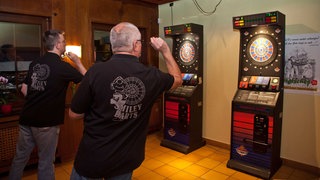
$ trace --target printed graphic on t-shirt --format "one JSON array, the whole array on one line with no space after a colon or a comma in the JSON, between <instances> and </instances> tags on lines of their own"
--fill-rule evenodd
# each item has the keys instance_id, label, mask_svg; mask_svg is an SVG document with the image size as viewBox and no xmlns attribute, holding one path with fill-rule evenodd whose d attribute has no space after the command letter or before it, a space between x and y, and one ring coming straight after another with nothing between
<instances>
[{"instance_id":1,"label":"printed graphic on t-shirt","mask_svg":"<svg viewBox=\"0 0 320 180\"><path fill-rule=\"evenodd\" d=\"M50 71L50 67L48 65L44 64L37 64L33 67L32 71L31 80L31 88L32 90L43 91L45 90L45 86L47 85L47 78L49 77Z\"/></svg>"},{"instance_id":2,"label":"printed graphic on t-shirt","mask_svg":"<svg viewBox=\"0 0 320 180\"><path fill-rule=\"evenodd\" d=\"M116 109L116 112L113 119L115 121L121 121L131 119L136 119L141 109L142 105L141 101L142 101L145 95L145 88L144 84L139 78L135 77L129 77L124 79L120 76L118 76L111 84L111 89L114 90L113 97L110 101L111 104L114 104L114 108Z\"/></svg>"}]
</instances>

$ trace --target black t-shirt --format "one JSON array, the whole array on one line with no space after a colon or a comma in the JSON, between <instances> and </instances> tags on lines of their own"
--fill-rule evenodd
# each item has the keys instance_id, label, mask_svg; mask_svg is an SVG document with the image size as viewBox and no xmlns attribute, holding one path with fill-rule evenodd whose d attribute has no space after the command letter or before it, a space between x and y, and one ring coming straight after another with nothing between
<instances>
[{"instance_id":1,"label":"black t-shirt","mask_svg":"<svg viewBox=\"0 0 320 180\"><path fill-rule=\"evenodd\" d=\"M62 61L58 55L54 53L46 53L45 55L37 60L33 61L30 65L28 73L26 78L24 82L28 87L26 101L20 117L20 124L25 125L37 127L46 127L58 125L63 124L64 120L65 108L65 102L66 94L69 82L73 82L78 83L82 80L82 74L69 64L66 62Z\"/></svg>"},{"instance_id":2,"label":"black t-shirt","mask_svg":"<svg viewBox=\"0 0 320 180\"><path fill-rule=\"evenodd\" d=\"M161 72L160 70L154 67L147 67L139 62L137 57L129 55L119 55L113 55L111 59L106 62L97 63L89 69L79 87L71 103L71 109L77 113L85 113L84 122L84 133L75 159L74 166L76 170L80 175L93 178L104 177L110 177L126 173L135 169L140 166L144 158L144 151L148 125L151 109L154 102L164 91L170 89L175 79L170 74Z\"/></svg>"}]
</instances>

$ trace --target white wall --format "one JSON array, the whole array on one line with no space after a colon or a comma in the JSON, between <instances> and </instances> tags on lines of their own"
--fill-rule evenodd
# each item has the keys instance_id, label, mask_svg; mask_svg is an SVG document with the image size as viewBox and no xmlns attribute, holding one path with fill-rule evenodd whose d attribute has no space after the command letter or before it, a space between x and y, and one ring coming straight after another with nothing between
<instances>
[{"instance_id":1,"label":"white wall","mask_svg":"<svg viewBox=\"0 0 320 180\"><path fill-rule=\"evenodd\" d=\"M212 140L227 144L230 144L231 127L231 105L232 99L237 89L238 68L239 60L239 50L240 36L239 31L233 30L232 23L232 17L274 11L279 11L286 15L286 34L320 33L320 0L262 0L258 1L248 0L223 0L214 14L210 16L206 16L200 13L194 4L192 0L180 0L175 2L172 8L173 12L173 25L188 23L202 24L204 27L204 102L203 137ZM284 94L284 113L282 134L281 157L290 160L317 167L320 167L320 96L289 94ZM171 18L171 7L167 4L159 6L160 28L160 36L164 38L163 27L172 25ZM205 11L212 11L219 0L197 0L198 2ZM164 62L160 60L160 68L165 70ZM166 38L166 39L171 46L172 39Z\"/></svg>"}]
</instances>

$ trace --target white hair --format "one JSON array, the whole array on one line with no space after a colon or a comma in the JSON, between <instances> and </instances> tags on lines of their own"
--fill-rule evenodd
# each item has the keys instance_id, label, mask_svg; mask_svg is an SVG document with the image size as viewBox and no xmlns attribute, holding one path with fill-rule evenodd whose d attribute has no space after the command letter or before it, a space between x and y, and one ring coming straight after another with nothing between
<instances>
[{"instance_id":1,"label":"white hair","mask_svg":"<svg viewBox=\"0 0 320 180\"><path fill-rule=\"evenodd\" d=\"M141 34L138 28L134 25L130 23L126 22L121 22L112 28L110 32L110 41L112 48L112 50L114 53L119 52L131 52L133 48L133 42L137 40L141 40Z\"/></svg>"}]
</instances>

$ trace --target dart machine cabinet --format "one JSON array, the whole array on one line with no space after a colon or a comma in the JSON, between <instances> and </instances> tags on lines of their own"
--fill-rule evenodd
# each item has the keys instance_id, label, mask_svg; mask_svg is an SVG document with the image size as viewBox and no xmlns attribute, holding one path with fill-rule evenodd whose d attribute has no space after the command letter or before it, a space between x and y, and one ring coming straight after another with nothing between
<instances>
[{"instance_id":1,"label":"dart machine cabinet","mask_svg":"<svg viewBox=\"0 0 320 180\"><path fill-rule=\"evenodd\" d=\"M271 12L237 17L233 17L233 27L240 30L239 76L238 77L238 88L232 102L232 113L230 159L227 164L228 167L265 179L269 179L278 170L282 163L280 155L283 103L284 65L285 25L285 15L277 11Z\"/></svg>"},{"instance_id":2,"label":"dart machine cabinet","mask_svg":"<svg viewBox=\"0 0 320 180\"><path fill-rule=\"evenodd\" d=\"M183 81L183 85L174 90L171 90L165 93L164 98L164 137L161 143L161 145L186 154L205 145L205 141L202 138L202 130L203 90L203 84L202 80L203 74L203 27L204 26L190 23L180 25L165 27L164 32L166 37L171 37L173 41L173 46L172 53L182 73Z\"/></svg>"}]
</instances>

